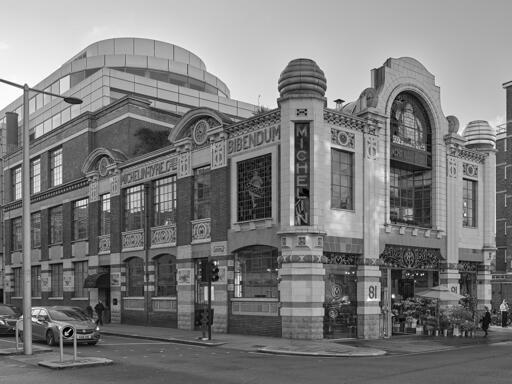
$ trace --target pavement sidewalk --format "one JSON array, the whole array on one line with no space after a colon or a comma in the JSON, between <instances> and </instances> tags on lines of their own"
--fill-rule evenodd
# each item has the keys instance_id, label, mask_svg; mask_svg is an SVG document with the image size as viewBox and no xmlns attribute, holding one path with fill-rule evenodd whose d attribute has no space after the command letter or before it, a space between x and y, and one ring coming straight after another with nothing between
<instances>
[{"instance_id":1,"label":"pavement sidewalk","mask_svg":"<svg viewBox=\"0 0 512 384\"><path fill-rule=\"evenodd\" d=\"M288 339L258 336L212 333L212 340L201 340L202 333L198 331L191 331L169 328L131 325L123 324L107 324L101 327L102 334L113 335L143 339L156 340L210 347L227 348L246 351L255 351L267 353L335 357L376 356L387 354L399 354L422 353L467 347L480 344L489 344L501 342L512 342L512 328L491 327L488 337L483 337L483 332L479 331L475 337L420 336L416 335L397 336L387 339L370 340L356 339L340 339L336 340L328 339L311 341L307 340L292 340Z\"/></svg>"}]
</instances>

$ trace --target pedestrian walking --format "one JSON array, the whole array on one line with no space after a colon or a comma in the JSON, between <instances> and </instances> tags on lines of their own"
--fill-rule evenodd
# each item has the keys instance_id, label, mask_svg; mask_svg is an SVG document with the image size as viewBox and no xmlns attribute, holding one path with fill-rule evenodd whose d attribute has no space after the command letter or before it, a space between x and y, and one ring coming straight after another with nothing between
<instances>
[{"instance_id":1,"label":"pedestrian walking","mask_svg":"<svg viewBox=\"0 0 512 384\"><path fill-rule=\"evenodd\" d=\"M502 323L502 327L507 327L509 307L507 302L504 298L500 306L501 317Z\"/></svg>"},{"instance_id":2,"label":"pedestrian walking","mask_svg":"<svg viewBox=\"0 0 512 384\"><path fill-rule=\"evenodd\" d=\"M98 300L98 302L94 308L97 315L97 319L96 324L99 325L103 325L103 313L105 309L105 306L103 305L101 300Z\"/></svg>"},{"instance_id":3,"label":"pedestrian walking","mask_svg":"<svg viewBox=\"0 0 512 384\"><path fill-rule=\"evenodd\" d=\"M491 315L488 307L486 305L485 308L485 313L481 320L480 320L482 325L481 326L482 330L485 332L484 336L485 338L488 334L488 332L489 326L491 322Z\"/></svg>"}]
</instances>

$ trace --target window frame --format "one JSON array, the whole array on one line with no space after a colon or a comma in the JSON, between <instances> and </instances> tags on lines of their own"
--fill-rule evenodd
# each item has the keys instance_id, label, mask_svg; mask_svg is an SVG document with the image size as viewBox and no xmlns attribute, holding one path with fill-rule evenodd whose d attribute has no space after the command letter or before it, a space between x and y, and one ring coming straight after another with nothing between
<instances>
[{"instance_id":1,"label":"window frame","mask_svg":"<svg viewBox=\"0 0 512 384\"><path fill-rule=\"evenodd\" d=\"M63 209L62 204L58 206L52 207L49 210L48 221L49 219L49 245L60 244L63 242ZM60 215L60 222L56 221Z\"/></svg>"},{"instance_id":2,"label":"window frame","mask_svg":"<svg viewBox=\"0 0 512 384\"><path fill-rule=\"evenodd\" d=\"M143 260L139 257L133 257L125 261L126 275L126 293L128 297L144 297L144 272L144 264ZM134 285L134 281L138 283L137 285ZM139 283L142 282L142 285Z\"/></svg>"},{"instance_id":3,"label":"window frame","mask_svg":"<svg viewBox=\"0 0 512 384\"><path fill-rule=\"evenodd\" d=\"M11 250L14 252L22 251L23 247L23 226L22 217L20 216L21 217L16 217L12 219L11 220Z\"/></svg>"},{"instance_id":4,"label":"window frame","mask_svg":"<svg viewBox=\"0 0 512 384\"><path fill-rule=\"evenodd\" d=\"M154 259L155 271L155 297L177 297L177 275L176 260L173 256L169 254L165 254L158 257ZM169 280L171 284L163 284L163 277L164 273L160 270L164 267L162 266L170 266L170 272L168 275L166 272L165 276L169 275L171 277Z\"/></svg>"},{"instance_id":5,"label":"window frame","mask_svg":"<svg viewBox=\"0 0 512 384\"><path fill-rule=\"evenodd\" d=\"M36 265L31 267L31 297L34 298L40 298L41 296L41 267L40 265Z\"/></svg>"},{"instance_id":6,"label":"window frame","mask_svg":"<svg viewBox=\"0 0 512 384\"><path fill-rule=\"evenodd\" d=\"M32 194L38 193L41 192L41 159L39 156L38 158L32 159L30 163L30 189Z\"/></svg>"},{"instance_id":7,"label":"window frame","mask_svg":"<svg viewBox=\"0 0 512 384\"><path fill-rule=\"evenodd\" d=\"M22 199L22 185L23 187L22 178L22 168L23 167L19 166L12 169L12 185L13 197L13 201L20 200Z\"/></svg>"},{"instance_id":8,"label":"window frame","mask_svg":"<svg viewBox=\"0 0 512 384\"><path fill-rule=\"evenodd\" d=\"M355 210L354 192L355 188L355 157L353 152L343 150L336 148L331 148L331 209L335 209L353 211ZM345 206L342 205L342 191L347 190L347 199L351 199L349 202L345 201ZM347 165L348 175L342 173L342 165ZM347 159L349 159L349 162L343 162L343 156ZM342 184L342 180L347 180L347 185ZM335 195L339 195L339 199L335 199ZM339 178L339 184L334 182ZM337 155L340 159L335 159ZM339 200L338 205L337 200Z\"/></svg>"},{"instance_id":9,"label":"window frame","mask_svg":"<svg viewBox=\"0 0 512 384\"><path fill-rule=\"evenodd\" d=\"M462 218L462 224L464 228L478 228L478 182L474 180L463 178L463 191L462 202L463 200L462 209L463 213ZM469 191L471 192L471 196L467 196ZM469 185L472 188L468 188Z\"/></svg>"},{"instance_id":10,"label":"window frame","mask_svg":"<svg viewBox=\"0 0 512 384\"><path fill-rule=\"evenodd\" d=\"M144 214L145 216L145 187L142 183L135 186L124 189L124 204L123 221L124 231L130 231L144 229L145 221Z\"/></svg>"},{"instance_id":11,"label":"window frame","mask_svg":"<svg viewBox=\"0 0 512 384\"><path fill-rule=\"evenodd\" d=\"M153 226L155 227L173 224L176 222L176 212L177 190L177 179L176 174L168 177L160 179L154 181L153 196Z\"/></svg>"},{"instance_id":12,"label":"window frame","mask_svg":"<svg viewBox=\"0 0 512 384\"><path fill-rule=\"evenodd\" d=\"M88 198L84 198L73 202L72 209L73 214L72 219L72 240L75 241L86 240L88 237L88 209L89 205L88 202Z\"/></svg>"},{"instance_id":13,"label":"window frame","mask_svg":"<svg viewBox=\"0 0 512 384\"><path fill-rule=\"evenodd\" d=\"M111 197L109 192L105 194L100 195L100 213L99 218L100 222L99 229L99 235L102 236L106 235L110 235L111 229Z\"/></svg>"},{"instance_id":14,"label":"window frame","mask_svg":"<svg viewBox=\"0 0 512 384\"><path fill-rule=\"evenodd\" d=\"M42 247L41 246L41 228L42 230L41 223L41 212L39 211L40 212L35 212L31 214L31 248L33 249ZM38 224L37 226L37 222L38 220Z\"/></svg>"},{"instance_id":15,"label":"window frame","mask_svg":"<svg viewBox=\"0 0 512 384\"><path fill-rule=\"evenodd\" d=\"M56 263L54 264L50 264L51 288L49 298L63 298L63 263Z\"/></svg>"},{"instance_id":16,"label":"window frame","mask_svg":"<svg viewBox=\"0 0 512 384\"><path fill-rule=\"evenodd\" d=\"M55 149L50 152L50 186L55 187L63 184L63 152L62 147Z\"/></svg>"},{"instance_id":17,"label":"window frame","mask_svg":"<svg viewBox=\"0 0 512 384\"><path fill-rule=\"evenodd\" d=\"M88 293L87 288L84 288L84 282L88 275L88 261L75 261L73 264L74 286L74 294L73 294L75 298L88 298Z\"/></svg>"},{"instance_id":18,"label":"window frame","mask_svg":"<svg viewBox=\"0 0 512 384\"><path fill-rule=\"evenodd\" d=\"M211 167L209 165L194 169L193 202L193 219L196 220L211 218Z\"/></svg>"},{"instance_id":19,"label":"window frame","mask_svg":"<svg viewBox=\"0 0 512 384\"><path fill-rule=\"evenodd\" d=\"M278 252L277 248L261 245L244 247L235 252L234 289L234 298L267 298L278 299L278 261L277 263ZM254 280L255 274L268 274L270 278L262 281L267 282L270 280L271 284L261 284L261 280ZM247 260L250 260L250 265L255 267L260 266L259 270L247 271ZM246 294L248 290L258 291L259 293ZM271 261L269 265L265 265L267 261ZM254 284L254 281L260 281L260 283ZM242 265L246 265L244 271ZM252 278L246 276L250 274ZM249 285L252 281L253 285ZM264 296L261 292L265 292Z\"/></svg>"}]
</instances>

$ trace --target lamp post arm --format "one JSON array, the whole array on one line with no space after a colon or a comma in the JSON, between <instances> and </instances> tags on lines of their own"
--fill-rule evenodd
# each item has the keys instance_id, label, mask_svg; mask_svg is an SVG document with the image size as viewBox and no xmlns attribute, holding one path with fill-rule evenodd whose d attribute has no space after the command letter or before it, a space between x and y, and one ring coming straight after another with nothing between
<instances>
[{"instance_id":1,"label":"lamp post arm","mask_svg":"<svg viewBox=\"0 0 512 384\"><path fill-rule=\"evenodd\" d=\"M72 97L68 97L57 94L50 92L37 89L22 85L3 79L0 78L0 82L9 85L19 88L25 91L26 90L51 96L63 99L68 103L71 104L79 104L83 101L82 100Z\"/></svg>"}]
</instances>

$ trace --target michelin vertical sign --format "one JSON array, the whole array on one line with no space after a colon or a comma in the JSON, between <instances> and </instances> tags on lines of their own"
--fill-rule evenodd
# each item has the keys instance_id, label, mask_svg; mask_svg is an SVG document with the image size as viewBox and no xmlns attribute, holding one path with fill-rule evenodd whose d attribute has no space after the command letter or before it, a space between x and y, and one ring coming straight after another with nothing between
<instances>
[{"instance_id":1,"label":"michelin vertical sign","mask_svg":"<svg viewBox=\"0 0 512 384\"><path fill-rule=\"evenodd\" d=\"M294 153L295 161L295 174L294 178L295 184L295 226L306 226L310 225L310 139L310 123L295 123L295 149Z\"/></svg>"}]
</instances>

